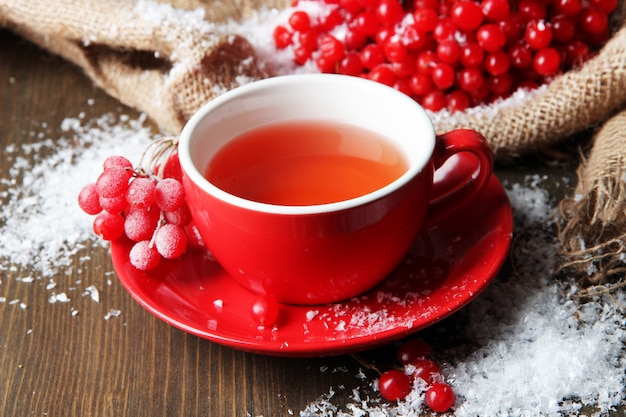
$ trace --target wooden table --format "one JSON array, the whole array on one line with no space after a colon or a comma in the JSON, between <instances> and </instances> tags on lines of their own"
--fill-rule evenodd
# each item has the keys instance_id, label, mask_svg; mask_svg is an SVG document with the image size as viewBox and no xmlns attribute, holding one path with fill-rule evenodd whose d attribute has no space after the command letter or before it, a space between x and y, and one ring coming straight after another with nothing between
<instances>
[{"instance_id":1,"label":"wooden table","mask_svg":"<svg viewBox=\"0 0 626 417\"><path fill-rule=\"evenodd\" d=\"M296 415L310 403L332 390L336 392L336 405L356 387L367 388L368 382L356 377L361 366L350 356L304 359L293 359L258 355L231 349L185 333L164 323L138 305L115 278L107 283L113 269L108 249L95 245L79 253L76 258L87 255L92 258L87 267L70 269L67 276L59 276L57 280L91 282L100 289L100 303L95 303L87 297L77 297L75 308L81 313L75 316L65 307L49 303L45 282L20 283L18 277L38 273L27 269L2 270L0 296L7 299L0 304L0 413L4 416L130 416L285 416ZM97 88L76 67L43 51L6 31L0 31L0 140L3 148L10 144L23 145L41 139L28 133L46 126L46 136L54 139L62 136L61 123L64 118L84 113L85 121L108 113L137 115L134 110L126 108ZM443 344L455 343L445 331L445 326L454 326L453 318L426 331ZM8 180L10 163L3 157L0 161L0 177ZM119 317L104 320L105 316L112 306L123 313ZM512 178L523 173L502 168L499 175ZM387 355L384 350L367 354L375 358ZM22 308L10 300L22 300L28 308ZM0 192L7 186L0 183Z\"/></svg>"}]
</instances>

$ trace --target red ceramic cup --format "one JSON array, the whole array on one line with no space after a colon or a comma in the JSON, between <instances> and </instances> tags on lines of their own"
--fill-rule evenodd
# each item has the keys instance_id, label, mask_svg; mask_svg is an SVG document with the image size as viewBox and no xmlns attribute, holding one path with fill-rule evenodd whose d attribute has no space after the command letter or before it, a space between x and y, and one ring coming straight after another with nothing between
<instances>
[{"instance_id":1,"label":"red ceramic cup","mask_svg":"<svg viewBox=\"0 0 626 417\"><path fill-rule=\"evenodd\" d=\"M337 302L360 294L379 284L403 258L424 223L428 211L428 222L445 221L445 217L479 192L492 176L492 154L483 136L471 130L456 130L437 137L428 115L414 100L390 87L357 77L323 74L281 76L254 82L232 90L214 99L203 107L188 121L180 137L179 152L187 201L195 223L207 246L224 269L245 288L283 303L307 305ZM378 133L388 139L406 160L408 168L397 180L371 193L339 202L302 206L278 205L252 201L227 193L204 178L206 168L218 150L242 133L268 123L305 120L350 123ZM460 152L467 152L475 156L477 169L471 176L459 178L458 184L431 201L434 171L453 155Z\"/></svg>"}]
</instances>

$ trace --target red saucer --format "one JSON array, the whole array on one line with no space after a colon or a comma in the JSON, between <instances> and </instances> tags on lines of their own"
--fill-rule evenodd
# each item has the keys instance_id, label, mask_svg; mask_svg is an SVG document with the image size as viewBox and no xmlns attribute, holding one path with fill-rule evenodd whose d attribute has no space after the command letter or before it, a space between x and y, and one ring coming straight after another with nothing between
<instances>
[{"instance_id":1,"label":"red saucer","mask_svg":"<svg viewBox=\"0 0 626 417\"><path fill-rule=\"evenodd\" d=\"M112 242L111 251L114 267L121 282L134 299L147 310L174 327L209 340L243 350L279 356L320 356L348 353L372 348L398 340L444 318L464 306L477 296L497 274L509 251L513 227L511 208L506 193L494 176L483 193L440 224L432 226L420 234L405 259L391 275L375 289L348 301L323 306L301 306L281 305L280 316L274 327L261 327L250 315L256 296L230 278L206 251L192 250L178 260L164 262L155 270L148 273L140 272L129 263L130 242L126 240Z\"/></svg>"}]
</instances>

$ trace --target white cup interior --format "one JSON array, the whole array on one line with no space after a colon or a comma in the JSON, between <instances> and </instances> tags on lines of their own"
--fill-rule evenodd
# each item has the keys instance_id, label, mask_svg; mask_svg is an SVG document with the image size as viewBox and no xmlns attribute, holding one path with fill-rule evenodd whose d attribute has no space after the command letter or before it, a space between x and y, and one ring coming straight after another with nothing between
<instances>
[{"instance_id":1,"label":"white cup interior","mask_svg":"<svg viewBox=\"0 0 626 417\"><path fill-rule=\"evenodd\" d=\"M371 201L396 190L420 172L429 161L435 146L435 132L431 121L426 113L414 100L392 88L373 81L350 76L323 74L307 74L274 77L244 85L215 98L204 106L188 121L181 134L179 146L179 155L182 168L192 181L214 196L232 204L264 212L302 214L340 210ZM247 131L264 124L300 120L325 120L356 125L378 133L390 141L405 158L409 167L401 177L387 186L363 196L339 202L310 206L284 206L261 203L240 198L218 188L204 178L204 171L215 154L229 141Z\"/></svg>"}]
</instances>

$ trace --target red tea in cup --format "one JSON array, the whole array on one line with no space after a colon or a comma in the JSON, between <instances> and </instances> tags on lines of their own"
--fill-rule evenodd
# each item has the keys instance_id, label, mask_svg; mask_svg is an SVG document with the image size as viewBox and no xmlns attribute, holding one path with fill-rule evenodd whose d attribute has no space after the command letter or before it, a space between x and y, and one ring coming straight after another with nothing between
<instances>
[{"instance_id":1,"label":"red tea in cup","mask_svg":"<svg viewBox=\"0 0 626 417\"><path fill-rule=\"evenodd\" d=\"M268 204L291 206L324 204L347 200L371 193L393 182L408 170L408 163L401 153L382 135L358 126L335 122L308 121L303 120L266 124L247 131L231 141L218 151L206 169L205 177L216 186L229 193L245 199Z\"/></svg>"}]
</instances>

